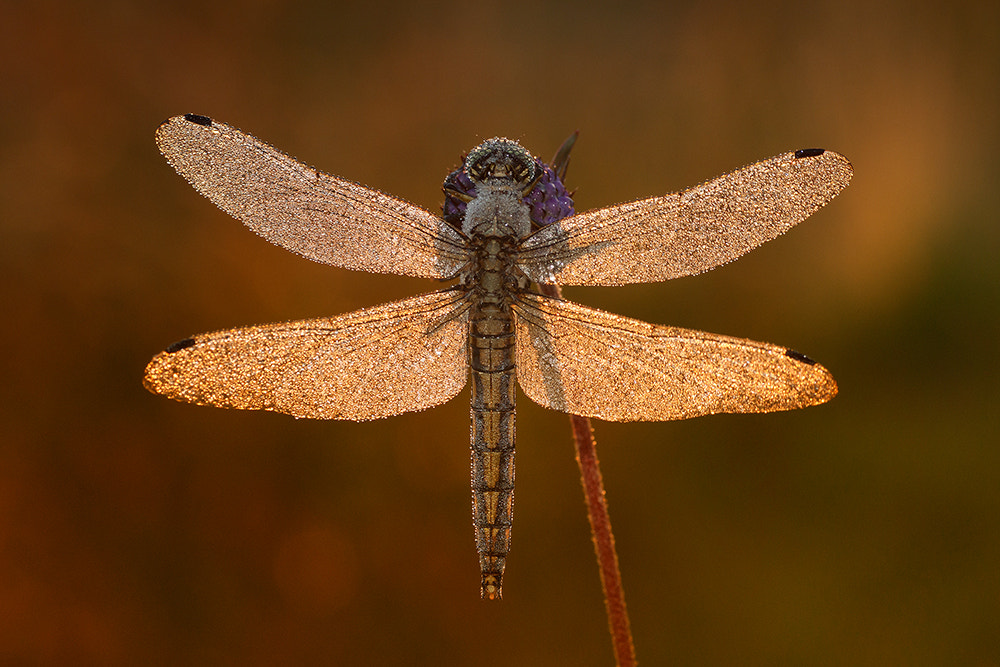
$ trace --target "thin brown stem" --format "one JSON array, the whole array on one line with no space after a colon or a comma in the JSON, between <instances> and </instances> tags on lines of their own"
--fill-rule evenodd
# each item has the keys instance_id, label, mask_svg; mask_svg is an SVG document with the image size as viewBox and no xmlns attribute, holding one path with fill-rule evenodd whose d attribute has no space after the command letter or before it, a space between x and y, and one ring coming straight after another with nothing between
<instances>
[{"instance_id":1,"label":"thin brown stem","mask_svg":"<svg viewBox=\"0 0 1000 667\"><path fill-rule=\"evenodd\" d=\"M627 611L616 549L609 515L592 426L588 417L570 415L576 451L600 573L617 667L633 667L637 664ZM562 298L558 285L542 285L542 291L549 296Z\"/></svg>"}]
</instances>

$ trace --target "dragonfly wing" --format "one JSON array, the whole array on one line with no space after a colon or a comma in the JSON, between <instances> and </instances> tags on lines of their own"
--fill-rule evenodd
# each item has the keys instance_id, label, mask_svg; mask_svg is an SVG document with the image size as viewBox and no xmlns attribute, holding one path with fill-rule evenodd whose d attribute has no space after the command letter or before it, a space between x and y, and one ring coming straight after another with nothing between
<instances>
[{"instance_id":1,"label":"dragonfly wing","mask_svg":"<svg viewBox=\"0 0 1000 667\"><path fill-rule=\"evenodd\" d=\"M514 307L516 330L516 365L519 384L531 400L551 409L613 421L652 421L682 419L716 413L750 413L794 409L822 403L836 395L837 385L828 370L804 356L780 346L648 323L536 294L521 295Z\"/></svg>"},{"instance_id":2,"label":"dragonfly wing","mask_svg":"<svg viewBox=\"0 0 1000 667\"><path fill-rule=\"evenodd\" d=\"M448 278L455 275L467 259L463 237L440 218L416 206L353 182L326 174L304 164L237 129L202 116L189 114L168 119L156 132L157 145L170 164L203 195L269 241L312 260L349 269L434 278Z\"/></svg>"},{"instance_id":3,"label":"dragonfly wing","mask_svg":"<svg viewBox=\"0 0 1000 667\"><path fill-rule=\"evenodd\" d=\"M228 408L268 410L309 418L363 420L380 418L435 406L455 396L467 382L468 315L460 292L440 291L335 317L250 327L200 335L174 344L147 365L144 383L148 390L182 401Z\"/></svg>"},{"instance_id":4,"label":"dragonfly wing","mask_svg":"<svg viewBox=\"0 0 1000 667\"><path fill-rule=\"evenodd\" d=\"M533 281L575 285L614 285L653 282L700 273L728 262L787 231L827 203L848 184L854 172L849 161L835 152L818 149L808 149L780 155L748 166L678 193L619 205L578 214L539 230L522 244L518 262Z\"/></svg>"}]
</instances>

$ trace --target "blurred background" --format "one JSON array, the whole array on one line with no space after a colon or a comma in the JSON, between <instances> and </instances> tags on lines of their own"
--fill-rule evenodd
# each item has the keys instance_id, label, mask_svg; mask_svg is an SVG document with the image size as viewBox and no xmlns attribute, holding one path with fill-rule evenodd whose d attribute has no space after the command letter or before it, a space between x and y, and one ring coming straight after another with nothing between
<instances>
[{"instance_id":1,"label":"blurred background","mask_svg":"<svg viewBox=\"0 0 1000 667\"><path fill-rule=\"evenodd\" d=\"M647 665L1000 665L1000 510L998 134L1000 6L993 2L580 3L228 2L41 2L0 4L0 260L4 325L0 334L0 662L20 664L613 664L602 599L567 418L519 398L516 520L502 603L481 602L468 487L468 394L427 412L367 423L319 422L182 405L145 392L142 368L157 351L190 334L242 325L337 314L437 288L431 281L352 273L307 261L261 240L194 192L159 156L152 133L165 117L195 111L237 126L316 166L439 211L442 179L479 140L506 134L547 159L573 130L581 130L567 181L581 210L673 191L789 149L819 146L843 152L855 165L855 181L837 200L787 235L715 272L658 285L565 290L572 300L642 319L778 343L808 353L834 372L841 394L828 405L792 413L707 417L673 424L595 424L639 661Z\"/></svg>"}]
</instances>

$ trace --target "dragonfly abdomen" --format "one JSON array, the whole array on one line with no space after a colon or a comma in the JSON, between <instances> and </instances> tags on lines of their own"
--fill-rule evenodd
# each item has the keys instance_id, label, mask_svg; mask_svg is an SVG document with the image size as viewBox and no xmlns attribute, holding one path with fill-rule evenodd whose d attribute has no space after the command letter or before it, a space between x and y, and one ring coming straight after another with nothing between
<instances>
[{"instance_id":1,"label":"dragonfly abdomen","mask_svg":"<svg viewBox=\"0 0 1000 667\"><path fill-rule=\"evenodd\" d=\"M501 597L502 576L510 543L514 481L515 407L514 329L510 311L487 299L474 307L470 324L471 422L472 489L474 524L482 574L481 596L493 599Z\"/></svg>"}]
</instances>

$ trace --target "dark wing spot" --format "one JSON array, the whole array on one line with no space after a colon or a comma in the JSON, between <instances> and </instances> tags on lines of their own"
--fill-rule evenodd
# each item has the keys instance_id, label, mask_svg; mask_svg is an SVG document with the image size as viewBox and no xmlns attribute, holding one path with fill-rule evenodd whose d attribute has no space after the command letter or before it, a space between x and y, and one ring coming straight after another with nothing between
<instances>
[{"instance_id":1,"label":"dark wing spot","mask_svg":"<svg viewBox=\"0 0 1000 667\"><path fill-rule=\"evenodd\" d=\"M810 148L808 149L800 149L795 151L794 156L796 159L808 157L812 157L821 155L825 153L825 149L817 148Z\"/></svg>"},{"instance_id":2,"label":"dark wing spot","mask_svg":"<svg viewBox=\"0 0 1000 667\"><path fill-rule=\"evenodd\" d=\"M188 113L184 115L185 120L194 123L205 126L211 126L213 122L212 119L206 116Z\"/></svg>"},{"instance_id":3,"label":"dark wing spot","mask_svg":"<svg viewBox=\"0 0 1000 667\"><path fill-rule=\"evenodd\" d=\"M814 360L801 353L791 349L786 349L785 355L791 358L804 363L811 365L815 365L817 362Z\"/></svg>"},{"instance_id":4,"label":"dark wing spot","mask_svg":"<svg viewBox=\"0 0 1000 667\"><path fill-rule=\"evenodd\" d=\"M165 351L167 353L174 353L192 346L196 343L195 339L191 338L187 338L180 341L174 343L167 347Z\"/></svg>"}]
</instances>

